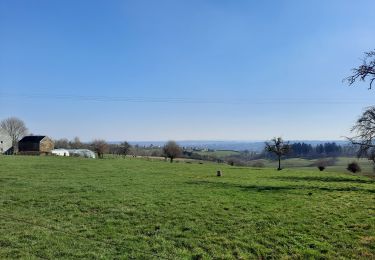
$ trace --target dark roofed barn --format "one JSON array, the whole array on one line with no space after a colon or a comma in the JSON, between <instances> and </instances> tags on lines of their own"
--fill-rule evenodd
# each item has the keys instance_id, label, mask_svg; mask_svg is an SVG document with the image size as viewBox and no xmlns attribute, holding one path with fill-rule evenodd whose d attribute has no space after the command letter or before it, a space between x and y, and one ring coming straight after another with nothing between
<instances>
[{"instance_id":1,"label":"dark roofed barn","mask_svg":"<svg viewBox=\"0 0 375 260\"><path fill-rule=\"evenodd\" d=\"M54 148L54 144L52 140L48 137L46 136L24 136L18 143L18 148L19 154L36 155L46 155L51 153L51 150L55 149Z\"/></svg>"}]
</instances>

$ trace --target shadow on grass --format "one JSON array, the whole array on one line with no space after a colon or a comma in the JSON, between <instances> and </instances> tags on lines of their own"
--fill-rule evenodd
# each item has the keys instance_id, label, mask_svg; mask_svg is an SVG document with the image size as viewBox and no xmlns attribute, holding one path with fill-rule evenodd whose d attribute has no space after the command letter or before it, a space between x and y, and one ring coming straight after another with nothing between
<instances>
[{"instance_id":1,"label":"shadow on grass","mask_svg":"<svg viewBox=\"0 0 375 260\"><path fill-rule=\"evenodd\" d=\"M312 181L331 182L346 182L350 183L367 184L375 184L375 180L356 179L350 178L339 177L323 176L280 176L276 177L266 177L270 179L271 179L287 181Z\"/></svg>"},{"instance_id":2,"label":"shadow on grass","mask_svg":"<svg viewBox=\"0 0 375 260\"><path fill-rule=\"evenodd\" d=\"M292 185L281 186L259 185L246 185L230 183L222 182L200 181L190 181L186 184L196 185L200 185L219 188L236 188L241 189L247 191L259 191L257 192L273 191L277 192L277 191L300 190L304 190L309 191L313 190L332 191L360 191L364 192L375 193L375 189L366 189L355 187L324 187L314 186Z\"/></svg>"}]
</instances>

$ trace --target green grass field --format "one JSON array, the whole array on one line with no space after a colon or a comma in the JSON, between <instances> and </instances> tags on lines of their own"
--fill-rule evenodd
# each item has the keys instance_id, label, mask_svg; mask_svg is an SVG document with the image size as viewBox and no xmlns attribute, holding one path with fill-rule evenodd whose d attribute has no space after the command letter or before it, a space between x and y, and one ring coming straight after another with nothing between
<instances>
[{"instance_id":1,"label":"green grass field","mask_svg":"<svg viewBox=\"0 0 375 260\"><path fill-rule=\"evenodd\" d=\"M269 168L245 168L214 164L174 163L136 159L114 159L94 160L75 158L4 156L0 158L0 258L51 259L97 258L108 259L206 259L293 258L325 258L370 259L375 257L375 179L351 175L344 172L320 172L315 169L285 169L279 172ZM216 177L216 171L219 167L223 172L223 177Z\"/></svg>"}]
</instances>

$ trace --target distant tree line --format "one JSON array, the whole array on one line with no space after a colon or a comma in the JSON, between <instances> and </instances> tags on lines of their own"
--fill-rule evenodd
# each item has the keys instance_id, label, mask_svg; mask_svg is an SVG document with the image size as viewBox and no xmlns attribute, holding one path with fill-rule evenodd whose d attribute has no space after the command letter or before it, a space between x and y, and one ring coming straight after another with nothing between
<instances>
[{"instance_id":1,"label":"distant tree line","mask_svg":"<svg viewBox=\"0 0 375 260\"><path fill-rule=\"evenodd\" d=\"M329 142L321 144L318 144L314 146L310 144L307 144L303 142L294 143L290 144L290 149L289 153L286 157L293 158L320 158L327 157L348 156L352 156L356 154L356 149L351 145L340 145L334 142Z\"/></svg>"},{"instance_id":2,"label":"distant tree line","mask_svg":"<svg viewBox=\"0 0 375 260\"><path fill-rule=\"evenodd\" d=\"M82 143L79 138L80 137L76 137L72 140L69 140L65 138L59 139L54 141L55 148L72 149L88 149L89 147L90 146L86 143Z\"/></svg>"}]
</instances>

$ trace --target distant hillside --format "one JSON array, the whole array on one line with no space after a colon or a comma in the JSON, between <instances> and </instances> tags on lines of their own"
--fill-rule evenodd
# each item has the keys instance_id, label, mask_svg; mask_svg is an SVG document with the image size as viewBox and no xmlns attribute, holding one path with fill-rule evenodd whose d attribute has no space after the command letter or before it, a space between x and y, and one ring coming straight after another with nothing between
<instances>
[{"instance_id":1,"label":"distant hillside","mask_svg":"<svg viewBox=\"0 0 375 260\"><path fill-rule=\"evenodd\" d=\"M207 140L197 141L192 140L190 141L178 141L179 145L184 147L195 148L207 149L218 150L227 150L242 151L246 150L258 152L262 151L264 148L264 141L211 141ZM317 140L294 140L289 143L303 142L307 144L315 145L330 142L334 142L340 145L344 145L348 142L340 140L327 140L323 141ZM133 145L146 146L162 146L166 143L163 141L134 141L129 143Z\"/></svg>"}]
</instances>

